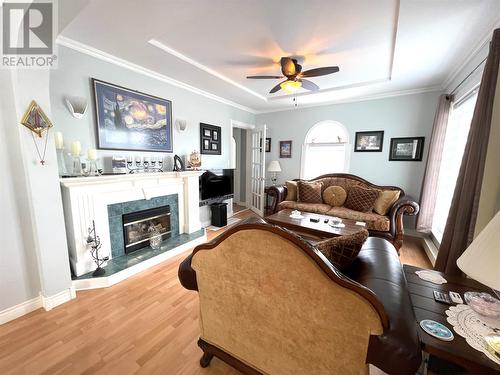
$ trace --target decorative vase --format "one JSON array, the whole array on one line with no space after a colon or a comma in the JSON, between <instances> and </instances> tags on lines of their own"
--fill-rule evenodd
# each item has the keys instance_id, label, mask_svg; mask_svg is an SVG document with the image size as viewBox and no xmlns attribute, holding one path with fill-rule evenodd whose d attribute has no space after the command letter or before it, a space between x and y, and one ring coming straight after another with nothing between
<instances>
[{"instance_id":1,"label":"decorative vase","mask_svg":"<svg viewBox=\"0 0 500 375\"><path fill-rule=\"evenodd\" d=\"M161 246L162 240L162 236L159 230L155 228L150 231L149 239L150 245L150 247L154 250L158 250Z\"/></svg>"}]
</instances>

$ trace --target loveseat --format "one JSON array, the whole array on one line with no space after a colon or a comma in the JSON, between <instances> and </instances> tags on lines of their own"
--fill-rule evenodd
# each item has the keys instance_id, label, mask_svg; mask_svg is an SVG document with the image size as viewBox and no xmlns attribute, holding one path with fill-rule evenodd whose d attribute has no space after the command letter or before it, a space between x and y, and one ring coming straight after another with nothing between
<instances>
[{"instance_id":1,"label":"loveseat","mask_svg":"<svg viewBox=\"0 0 500 375\"><path fill-rule=\"evenodd\" d=\"M415 374L421 362L421 354L416 324L402 267L394 246L382 238L368 238L354 262L340 273L314 245L291 232L258 219L252 219L229 229L211 242L197 246L179 267L179 280L184 287L198 292L200 304L200 337L198 344L204 352L199 364L207 368L214 355L245 374L293 375L298 374L366 374L370 363L389 374L408 375Z\"/></svg>"},{"instance_id":2,"label":"loveseat","mask_svg":"<svg viewBox=\"0 0 500 375\"><path fill-rule=\"evenodd\" d=\"M296 200L290 200L290 196L287 185L273 186L268 189L268 195L274 198L271 208L272 213L284 209L291 209L333 216L365 222L371 236L386 238L395 246L398 252L403 243L404 228L403 221L403 216L406 215L412 216L417 214L419 210L419 205L411 198L405 195L403 189L393 186L382 186L376 185L354 175L341 173L336 174L329 174L320 176L311 180L304 180L296 179L292 181L296 183L300 181L317 182L321 183L323 192L328 188L332 186L341 186L349 196L349 190L353 187L358 187L376 190L382 192L399 192L397 199L388 206L384 208L381 214L374 211L366 212L356 211L343 206L333 206L324 202L312 203L306 203Z\"/></svg>"}]
</instances>

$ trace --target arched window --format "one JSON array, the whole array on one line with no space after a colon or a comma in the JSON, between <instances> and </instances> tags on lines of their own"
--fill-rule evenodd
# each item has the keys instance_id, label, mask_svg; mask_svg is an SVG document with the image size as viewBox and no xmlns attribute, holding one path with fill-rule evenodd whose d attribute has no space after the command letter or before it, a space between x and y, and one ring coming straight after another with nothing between
<instances>
[{"instance_id":1,"label":"arched window","mask_svg":"<svg viewBox=\"0 0 500 375\"><path fill-rule=\"evenodd\" d=\"M323 121L314 125L309 131L306 136L302 151L301 178L306 179L310 179L328 173L336 173L347 172L349 167L349 144L348 133L345 127L340 123L333 121Z\"/></svg>"}]
</instances>

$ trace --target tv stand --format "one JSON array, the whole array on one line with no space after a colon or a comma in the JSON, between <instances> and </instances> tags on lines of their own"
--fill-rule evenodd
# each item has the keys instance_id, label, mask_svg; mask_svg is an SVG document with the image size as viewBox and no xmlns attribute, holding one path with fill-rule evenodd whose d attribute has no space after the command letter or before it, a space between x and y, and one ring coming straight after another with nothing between
<instances>
[{"instance_id":1,"label":"tv stand","mask_svg":"<svg viewBox=\"0 0 500 375\"><path fill-rule=\"evenodd\" d=\"M210 205L211 211L211 225L218 227L223 227L227 225L227 203L215 203Z\"/></svg>"}]
</instances>

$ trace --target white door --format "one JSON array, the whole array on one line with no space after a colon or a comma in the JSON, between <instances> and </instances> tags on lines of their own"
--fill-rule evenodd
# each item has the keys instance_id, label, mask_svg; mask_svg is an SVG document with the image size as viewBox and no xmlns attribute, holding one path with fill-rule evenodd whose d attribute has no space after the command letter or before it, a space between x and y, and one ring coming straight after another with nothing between
<instances>
[{"instance_id":1,"label":"white door","mask_svg":"<svg viewBox=\"0 0 500 375\"><path fill-rule=\"evenodd\" d=\"M253 128L251 135L251 191L251 210L263 217L264 215L265 199L264 193L265 175L265 149L266 127L265 125Z\"/></svg>"}]
</instances>

